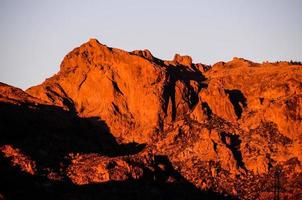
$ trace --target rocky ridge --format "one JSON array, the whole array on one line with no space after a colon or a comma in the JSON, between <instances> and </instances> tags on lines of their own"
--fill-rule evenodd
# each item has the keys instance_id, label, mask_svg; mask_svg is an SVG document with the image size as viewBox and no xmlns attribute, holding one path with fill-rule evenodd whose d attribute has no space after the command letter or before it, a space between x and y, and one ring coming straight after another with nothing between
<instances>
[{"instance_id":1,"label":"rocky ridge","mask_svg":"<svg viewBox=\"0 0 302 200\"><path fill-rule=\"evenodd\" d=\"M194 194L187 198L197 199L201 196L220 198L259 199L272 199L276 188L280 186L282 198L301 198L302 184L301 162L302 158L302 66L288 62L268 63L256 63L240 58L235 58L231 61L217 63L212 66L193 63L190 57L176 54L173 60L166 61L156 58L147 50L139 50L128 52L101 44L96 39L92 39L67 54L62 62L59 72L38 86L34 86L24 91L4 84L0 84L0 121L2 129L0 148L4 167L1 173L11 185L20 179L26 182L44 182L47 186L41 194L55 194L63 199L76 197L71 194L79 192L74 187L94 184L102 185L114 182L129 183L133 191L156 191L150 194L150 198L170 198L170 187L175 185L185 192L172 197L183 199L185 194ZM11 191L10 187L0 191L8 199L19 199ZM99 196L113 195L114 199L121 197L110 192ZM12 175L12 170L17 170L21 177ZM63 192L58 187L68 188L69 193ZM142 197L127 193L131 199ZM276 187L275 180L281 180L281 185ZM111 185L109 191L116 191L116 187ZM42 186L32 186L40 191ZM37 176L38 181L30 179ZM94 193L101 190L93 188Z\"/></svg>"}]
</instances>

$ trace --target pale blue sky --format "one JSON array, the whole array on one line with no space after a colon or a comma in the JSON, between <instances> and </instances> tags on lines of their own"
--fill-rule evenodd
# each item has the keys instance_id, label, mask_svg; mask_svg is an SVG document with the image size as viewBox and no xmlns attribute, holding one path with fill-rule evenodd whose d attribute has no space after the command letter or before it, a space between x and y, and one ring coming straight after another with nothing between
<instances>
[{"instance_id":1,"label":"pale blue sky","mask_svg":"<svg viewBox=\"0 0 302 200\"><path fill-rule=\"evenodd\" d=\"M222 60L227 61L236 56L260 62L266 60L272 61L281 60L302 60L302 0L172 0L101 0L97 1L81 0L0 0L0 57L1 61L0 72L0 81L25 89L30 86L40 83L58 71L60 63L65 55L74 48L85 42L90 38L97 38L100 42L112 47L116 47L130 51L137 49L148 49L156 56L163 59L172 59L175 53L191 55L194 62L201 62L207 64L212 64Z\"/></svg>"}]
</instances>

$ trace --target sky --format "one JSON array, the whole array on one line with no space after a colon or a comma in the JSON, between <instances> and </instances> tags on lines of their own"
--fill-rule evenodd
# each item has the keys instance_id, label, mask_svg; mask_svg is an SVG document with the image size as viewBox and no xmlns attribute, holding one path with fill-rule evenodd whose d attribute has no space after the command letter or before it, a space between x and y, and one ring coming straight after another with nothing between
<instances>
[{"instance_id":1,"label":"sky","mask_svg":"<svg viewBox=\"0 0 302 200\"><path fill-rule=\"evenodd\" d=\"M47 78L58 72L61 61L68 52L92 38L97 38L101 43L129 51L137 49L148 49L157 57L162 59L171 60L175 53L190 55L195 63L213 64L219 61L227 61L235 57L242 57L256 62L269 61L289 60L302 61L302 0L151 0L39 0L0 0L0 81L24 89L42 82Z\"/></svg>"}]
</instances>

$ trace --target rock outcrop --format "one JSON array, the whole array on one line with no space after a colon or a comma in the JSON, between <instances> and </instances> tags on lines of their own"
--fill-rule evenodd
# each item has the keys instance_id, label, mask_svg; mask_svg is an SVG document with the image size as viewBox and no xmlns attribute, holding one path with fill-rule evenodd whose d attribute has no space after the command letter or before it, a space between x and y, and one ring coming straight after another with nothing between
<instances>
[{"instance_id":1,"label":"rock outcrop","mask_svg":"<svg viewBox=\"0 0 302 200\"><path fill-rule=\"evenodd\" d=\"M100 184L100 187L110 187L103 185L119 182L128 183L124 188L112 185L112 193L99 193L93 190L96 198L100 195L111 195L119 189L130 198L142 198L141 192L151 191L149 198L184 198L184 194L191 193L190 198L210 197L214 198L271 199L277 194L273 191L279 186L283 198L302 199L302 167L302 66L297 63L284 62L272 63L255 63L238 57L228 62L220 62L211 66L193 63L191 57L176 54L173 60L165 61L154 57L149 50L138 50L130 52L105 46L93 38L65 56L58 73L37 86L32 87L25 91L0 83L0 121L1 125L0 148L3 169L0 165L0 172L9 186L14 185L19 178L25 184L30 183L35 190L44 191L36 195L53 194L63 199L67 196L73 198L84 189L73 188L70 183L83 187L93 184ZM1 195L8 199L17 199L11 187L0 191ZM170 192L172 184L185 193L174 194ZM61 188L57 190L46 188L49 186ZM282 182L276 186L276 181ZM129 192L129 187L135 195ZM17 170L17 174L10 171Z\"/></svg>"}]
</instances>

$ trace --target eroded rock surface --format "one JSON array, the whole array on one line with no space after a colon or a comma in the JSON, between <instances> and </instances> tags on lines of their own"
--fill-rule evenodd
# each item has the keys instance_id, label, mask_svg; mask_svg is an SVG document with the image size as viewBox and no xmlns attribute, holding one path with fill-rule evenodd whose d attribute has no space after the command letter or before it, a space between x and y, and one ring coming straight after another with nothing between
<instances>
[{"instance_id":1,"label":"eroded rock surface","mask_svg":"<svg viewBox=\"0 0 302 200\"><path fill-rule=\"evenodd\" d=\"M5 199L18 199L11 188L18 180L22 180L17 189L30 196L31 192L39 189L38 197L53 194L62 199L87 197L96 198L106 195L119 199L121 193L132 199L141 199L147 191L149 199L162 198L184 199L189 194L188 198L197 199L204 197L220 199L226 198L253 199L274 199L274 188L281 187L281 198L302 199L301 193L302 175L301 171L302 149L302 66L295 63L282 62L274 63L255 63L238 57L228 62L220 62L211 66L193 63L190 57L176 54L173 60L166 61L156 58L147 50L139 50L128 52L101 44L94 38L64 56L59 72L38 86L34 86L25 91L0 83L0 119L1 127L0 144L1 160L0 172L4 178L0 186L7 189L0 190ZM86 189L92 184L107 188L108 193L103 193L95 188ZM26 193L22 189L22 185L27 183L33 188ZM279 186L275 186L277 179L281 181ZM122 187L115 184L124 184Z\"/></svg>"}]
</instances>

